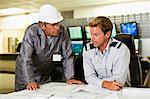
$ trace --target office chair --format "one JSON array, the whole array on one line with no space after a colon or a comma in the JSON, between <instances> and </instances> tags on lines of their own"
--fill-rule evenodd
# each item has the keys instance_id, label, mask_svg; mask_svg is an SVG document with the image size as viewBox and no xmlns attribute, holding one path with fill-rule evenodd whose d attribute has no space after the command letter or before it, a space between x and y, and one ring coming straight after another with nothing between
<instances>
[{"instance_id":1,"label":"office chair","mask_svg":"<svg viewBox=\"0 0 150 99\"><path fill-rule=\"evenodd\" d=\"M85 80L84 72L83 65L83 59L82 54L77 55L79 56L74 56L74 66L75 64L74 69L74 71L75 75L74 73L75 79L76 79L81 81L85 83L86 85L87 83Z\"/></svg>"},{"instance_id":2,"label":"office chair","mask_svg":"<svg viewBox=\"0 0 150 99\"><path fill-rule=\"evenodd\" d=\"M114 37L114 38L122 42L129 48L130 52L130 57L131 55L130 60L129 67L130 71L131 85L131 87L142 87L142 72L140 60L138 56L137 56L135 52L135 48L134 39L132 35L123 34L119 34Z\"/></svg>"},{"instance_id":3,"label":"office chair","mask_svg":"<svg viewBox=\"0 0 150 99\"><path fill-rule=\"evenodd\" d=\"M150 57L142 57L141 60L141 64L142 70L144 81L143 80L143 85L147 87L150 87L149 83L150 77Z\"/></svg>"},{"instance_id":4,"label":"office chair","mask_svg":"<svg viewBox=\"0 0 150 99\"><path fill-rule=\"evenodd\" d=\"M20 52L20 50L22 43L19 43L17 47L16 52Z\"/></svg>"}]
</instances>

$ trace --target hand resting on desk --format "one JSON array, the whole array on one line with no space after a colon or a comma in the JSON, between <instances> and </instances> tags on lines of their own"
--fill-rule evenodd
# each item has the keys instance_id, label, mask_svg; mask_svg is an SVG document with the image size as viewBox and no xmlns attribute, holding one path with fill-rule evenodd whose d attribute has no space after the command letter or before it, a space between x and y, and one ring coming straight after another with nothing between
<instances>
[{"instance_id":1,"label":"hand resting on desk","mask_svg":"<svg viewBox=\"0 0 150 99\"><path fill-rule=\"evenodd\" d=\"M29 90L36 90L40 88L40 85L38 83L32 82L28 84L27 84L26 88Z\"/></svg>"},{"instance_id":2,"label":"hand resting on desk","mask_svg":"<svg viewBox=\"0 0 150 99\"><path fill-rule=\"evenodd\" d=\"M70 79L66 81L68 84L80 84L78 85L84 84L82 81L73 79Z\"/></svg>"},{"instance_id":3,"label":"hand resting on desk","mask_svg":"<svg viewBox=\"0 0 150 99\"><path fill-rule=\"evenodd\" d=\"M28 84L27 84L26 88L29 90L36 90L40 88L40 85L38 83L32 82ZM78 85L85 84L79 80L71 79L70 79L66 81L68 84L80 84Z\"/></svg>"},{"instance_id":4,"label":"hand resting on desk","mask_svg":"<svg viewBox=\"0 0 150 99\"><path fill-rule=\"evenodd\" d=\"M111 90L118 91L122 89L123 85L115 81L103 81L102 87L106 88Z\"/></svg>"}]
</instances>

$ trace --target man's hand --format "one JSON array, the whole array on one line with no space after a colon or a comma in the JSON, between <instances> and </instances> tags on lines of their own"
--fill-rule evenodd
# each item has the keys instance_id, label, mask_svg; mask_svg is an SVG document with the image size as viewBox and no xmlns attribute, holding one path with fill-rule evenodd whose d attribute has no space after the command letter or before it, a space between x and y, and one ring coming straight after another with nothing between
<instances>
[{"instance_id":1,"label":"man's hand","mask_svg":"<svg viewBox=\"0 0 150 99\"><path fill-rule=\"evenodd\" d=\"M111 90L118 91L122 89L123 85L115 81L103 81L102 87L106 88Z\"/></svg>"},{"instance_id":2,"label":"man's hand","mask_svg":"<svg viewBox=\"0 0 150 99\"><path fill-rule=\"evenodd\" d=\"M72 79L65 81L69 84L79 84L80 85L85 83L81 82L83 81Z\"/></svg>"},{"instance_id":3,"label":"man's hand","mask_svg":"<svg viewBox=\"0 0 150 99\"><path fill-rule=\"evenodd\" d=\"M40 85L34 82L30 82L32 83L27 84L26 88L29 90L36 90L40 88Z\"/></svg>"}]
</instances>

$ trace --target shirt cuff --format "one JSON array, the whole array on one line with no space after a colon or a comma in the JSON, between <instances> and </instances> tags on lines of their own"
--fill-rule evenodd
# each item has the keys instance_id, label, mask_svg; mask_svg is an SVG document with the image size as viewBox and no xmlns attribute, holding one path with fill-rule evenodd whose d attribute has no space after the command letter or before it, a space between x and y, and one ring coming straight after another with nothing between
<instances>
[{"instance_id":1,"label":"shirt cuff","mask_svg":"<svg viewBox=\"0 0 150 99\"><path fill-rule=\"evenodd\" d=\"M102 89L103 86L102 85L104 81L105 80L100 80L99 84Z\"/></svg>"}]
</instances>

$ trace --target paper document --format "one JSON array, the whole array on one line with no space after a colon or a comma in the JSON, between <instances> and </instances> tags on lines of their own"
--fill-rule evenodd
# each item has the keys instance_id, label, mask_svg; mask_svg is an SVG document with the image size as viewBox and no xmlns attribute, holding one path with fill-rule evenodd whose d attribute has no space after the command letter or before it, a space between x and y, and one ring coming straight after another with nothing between
<instances>
[{"instance_id":1,"label":"paper document","mask_svg":"<svg viewBox=\"0 0 150 99\"><path fill-rule=\"evenodd\" d=\"M102 98L104 99L119 99L119 95L118 97L117 92L114 92L109 95Z\"/></svg>"},{"instance_id":2,"label":"paper document","mask_svg":"<svg viewBox=\"0 0 150 99\"><path fill-rule=\"evenodd\" d=\"M78 88L73 91L75 92L82 91L86 91L92 93L96 93L107 94L111 94L113 91L103 88L98 87L93 85L87 84L89 85L82 85L78 87Z\"/></svg>"},{"instance_id":3,"label":"paper document","mask_svg":"<svg viewBox=\"0 0 150 99\"><path fill-rule=\"evenodd\" d=\"M45 97L46 98L53 97L55 94L51 92L42 90L36 90L32 91L28 90L23 90L25 91L18 92L17 91L15 95L15 93L9 95L12 96L10 95L17 96L25 96L28 97L26 96L31 97Z\"/></svg>"}]
</instances>

